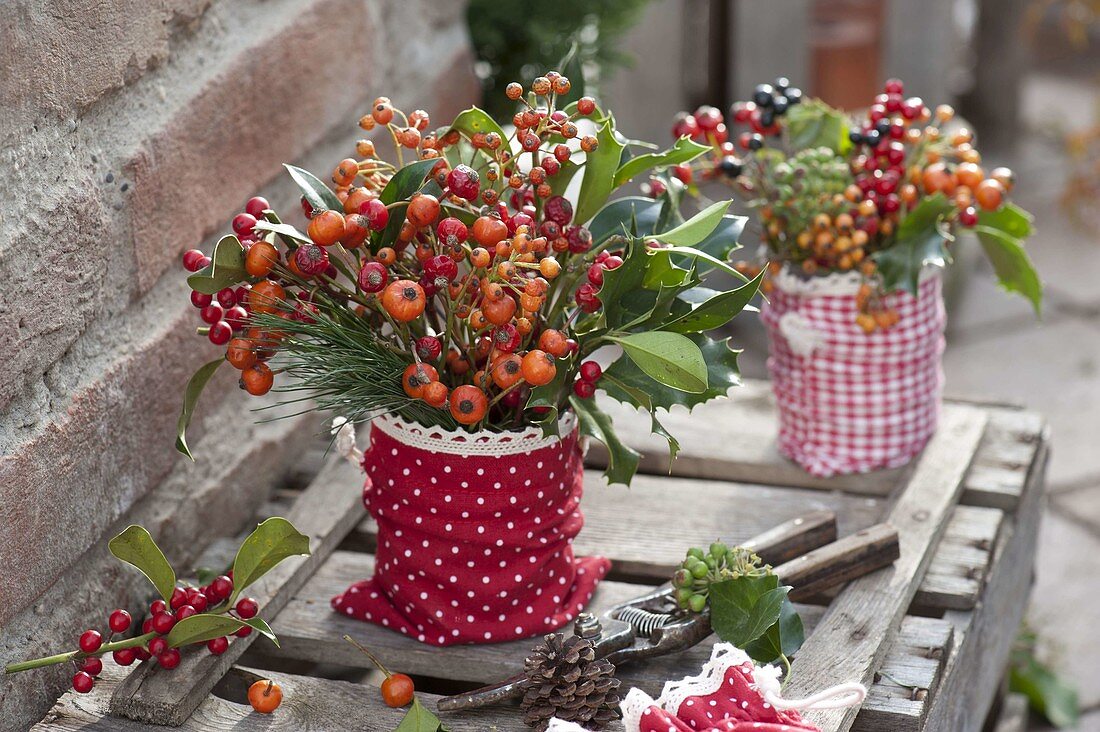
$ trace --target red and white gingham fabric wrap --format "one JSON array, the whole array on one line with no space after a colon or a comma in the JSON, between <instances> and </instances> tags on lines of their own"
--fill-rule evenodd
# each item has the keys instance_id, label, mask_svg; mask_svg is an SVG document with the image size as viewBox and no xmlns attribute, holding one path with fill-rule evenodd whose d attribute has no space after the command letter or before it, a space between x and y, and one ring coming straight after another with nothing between
<instances>
[{"instance_id":1,"label":"red and white gingham fabric wrap","mask_svg":"<svg viewBox=\"0 0 1100 732\"><path fill-rule=\"evenodd\" d=\"M834 275L806 280L784 271L773 280L777 285L761 309L770 342L769 370L778 407L780 424L778 450L818 477L903 466L922 450L938 424L943 383L942 361L945 320L940 269L929 267L922 274L917 298L904 291L886 295L884 305L897 311L901 319L893 327L867 334L856 325L858 276Z\"/></svg>"},{"instance_id":2,"label":"red and white gingham fabric wrap","mask_svg":"<svg viewBox=\"0 0 1100 732\"><path fill-rule=\"evenodd\" d=\"M424 427L385 417L372 421L370 446L362 460L367 476L363 494L364 503L379 526L374 577L355 583L331 602L337 612L393 629L430 645L501 642L545 634L569 623L591 598L597 583L609 572L610 562L602 557L574 558L571 543L584 524L580 510L583 470L575 419L563 419L563 438L543 438L539 427L516 433L474 435Z\"/></svg>"},{"instance_id":3,"label":"red and white gingham fabric wrap","mask_svg":"<svg viewBox=\"0 0 1100 732\"><path fill-rule=\"evenodd\" d=\"M840 708L858 705L865 699L866 689L861 684L849 682L827 689L801 701L781 698L780 672L776 667L755 665L745 652L728 643L718 643L713 646L711 656L699 675L666 683L659 698L655 700L637 688L632 689L621 703L625 732L818 732L819 728L802 720L798 710ZM574 723L552 720L547 732L584 732Z\"/></svg>"}]
</instances>

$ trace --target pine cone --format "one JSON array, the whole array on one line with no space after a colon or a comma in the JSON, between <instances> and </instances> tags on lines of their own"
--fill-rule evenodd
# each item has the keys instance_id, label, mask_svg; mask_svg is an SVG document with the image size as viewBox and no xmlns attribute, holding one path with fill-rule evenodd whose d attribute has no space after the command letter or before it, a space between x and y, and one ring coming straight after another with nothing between
<instances>
[{"instance_id":1,"label":"pine cone","mask_svg":"<svg viewBox=\"0 0 1100 732\"><path fill-rule=\"evenodd\" d=\"M606 659L596 660L592 641L576 636L565 637L561 634L548 634L525 661L522 706L525 724L543 732L553 717L576 723L588 729L601 729L613 720L620 718L618 690L620 683L614 676L616 667Z\"/></svg>"}]
</instances>

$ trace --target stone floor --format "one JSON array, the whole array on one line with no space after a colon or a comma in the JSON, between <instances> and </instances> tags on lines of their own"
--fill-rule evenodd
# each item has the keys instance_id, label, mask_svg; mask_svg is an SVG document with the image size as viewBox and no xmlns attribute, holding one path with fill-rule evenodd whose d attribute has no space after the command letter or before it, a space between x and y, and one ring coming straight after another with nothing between
<instances>
[{"instance_id":1,"label":"stone floor","mask_svg":"<svg viewBox=\"0 0 1100 732\"><path fill-rule=\"evenodd\" d=\"M1036 131L1054 129L1047 119L1055 117L1063 130L1100 122L1098 86L1085 81L1035 74L1025 84L1025 117L1029 127L1023 141L1010 150L986 154L986 159L1015 168L1019 182L1013 199L1036 216L1036 233L1028 249L1047 287L1043 315L1038 321L1026 300L1001 291L983 257L973 255L978 243L962 241L959 260L974 262L949 301L948 349L945 357L946 395L985 398L1025 405L1044 414L1052 426L1053 450L1048 481L1049 498L1041 534L1037 577L1028 618L1041 637L1040 654L1076 684L1082 704L1082 732L1100 732L1100 541L1100 285L1100 232L1084 230L1070 222L1059 203L1065 180L1065 159L1061 137ZM746 350L741 364L747 376L765 377L761 356L767 347L759 328L747 321L739 325L738 341ZM1034 730L1049 729L1035 721Z\"/></svg>"}]
</instances>

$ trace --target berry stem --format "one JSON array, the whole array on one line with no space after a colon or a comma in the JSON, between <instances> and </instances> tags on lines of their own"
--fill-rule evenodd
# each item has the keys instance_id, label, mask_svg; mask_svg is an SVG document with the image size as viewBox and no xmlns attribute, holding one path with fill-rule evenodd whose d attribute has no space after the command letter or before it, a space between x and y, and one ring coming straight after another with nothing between
<instances>
[{"instance_id":1,"label":"berry stem","mask_svg":"<svg viewBox=\"0 0 1100 732\"><path fill-rule=\"evenodd\" d=\"M103 644L96 652L88 654L78 650L11 664L5 667L5 674L12 674L46 666L64 663L71 660L103 655L121 649L142 646L158 635L153 632L142 635L118 641Z\"/></svg>"},{"instance_id":2,"label":"berry stem","mask_svg":"<svg viewBox=\"0 0 1100 732\"><path fill-rule=\"evenodd\" d=\"M355 640L349 635L344 635L343 638L367 656L375 666L385 674L388 679L392 674L376 656L361 644Z\"/></svg>"}]
</instances>

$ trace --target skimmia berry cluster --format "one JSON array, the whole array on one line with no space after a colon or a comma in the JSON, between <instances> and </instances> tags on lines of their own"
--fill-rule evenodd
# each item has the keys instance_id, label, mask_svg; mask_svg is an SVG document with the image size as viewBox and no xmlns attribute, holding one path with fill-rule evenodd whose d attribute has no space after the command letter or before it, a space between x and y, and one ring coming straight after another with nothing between
<instances>
[{"instance_id":1,"label":"skimmia berry cluster","mask_svg":"<svg viewBox=\"0 0 1100 732\"><path fill-rule=\"evenodd\" d=\"M562 410L576 410L586 431L608 437L610 427L591 399L598 387L648 410L720 396L735 382L732 352L723 341L713 384L705 353L715 342L698 335L729 320L744 306L740 296L707 306L705 319L689 317L705 300L675 297L698 286L705 271L730 267L725 256L735 247L741 221L725 214L730 202L712 206L685 222L674 199L612 198L614 190L633 179L689 161L708 148L695 142L636 157L625 150L631 143L615 129L614 118L587 95L565 105L557 100L575 89L569 79L551 70L525 87L515 82L505 89L517 112L503 126L476 107L466 110L448 125L431 130L427 111L402 112L388 97L377 98L359 126L392 142L393 161L384 160L374 139L359 140L354 156L336 162L330 186L302 169L286 166L302 192L303 231L280 218L264 198L251 198L209 257L195 250L184 255L194 302L206 324L199 329L226 354L202 368L189 387L184 412L188 418L200 389L225 360L240 372L240 386L258 396L273 388L307 391L318 403L356 421L383 412L449 428L513 430L536 423L553 432ZM618 346L625 354L607 373L590 355L601 346ZM655 388L692 395L647 402L636 395ZM616 476L632 474L637 455L623 451ZM186 451L186 418L181 420L180 449Z\"/></svg>"},{"instance_id":2,"label":"skimmia berry cluster","mask_svg":"<svg viewBox=\"0 0 1100 732\"><path fill-rule=\"evenodd\" d=\"M950 261L949 245L957 231L975 232L1005 288L1023 294L1038 308L1042 288L1022 246L1031 231L1031 216L1006 201L1013 184L1013 173L1006 168L985 169L971 132L954 121L954 111L946 104L931 110L919 97L905 96L903 82L891 78L864 114L851 118L817 100L807 100L783 78L757 87L752 100L733 105L731 121L746 128L730 143L722 114L705 107L706 126L722 135L708 138L711 153L673 170L673 176L690 185L697 179L722 179L742 193L759 212L764 260L738 262L740 271L752 276L765 267L775 274L784 264L807 277L854 271L862 277L857 323L866 333L892 326L899 317L883 304L883 294L902 289L915 293L921 267ZM674 135L691 134L681 116L673 128ZM702 127L699 111L687 118Z\"/></svg>"}]
</instances>

